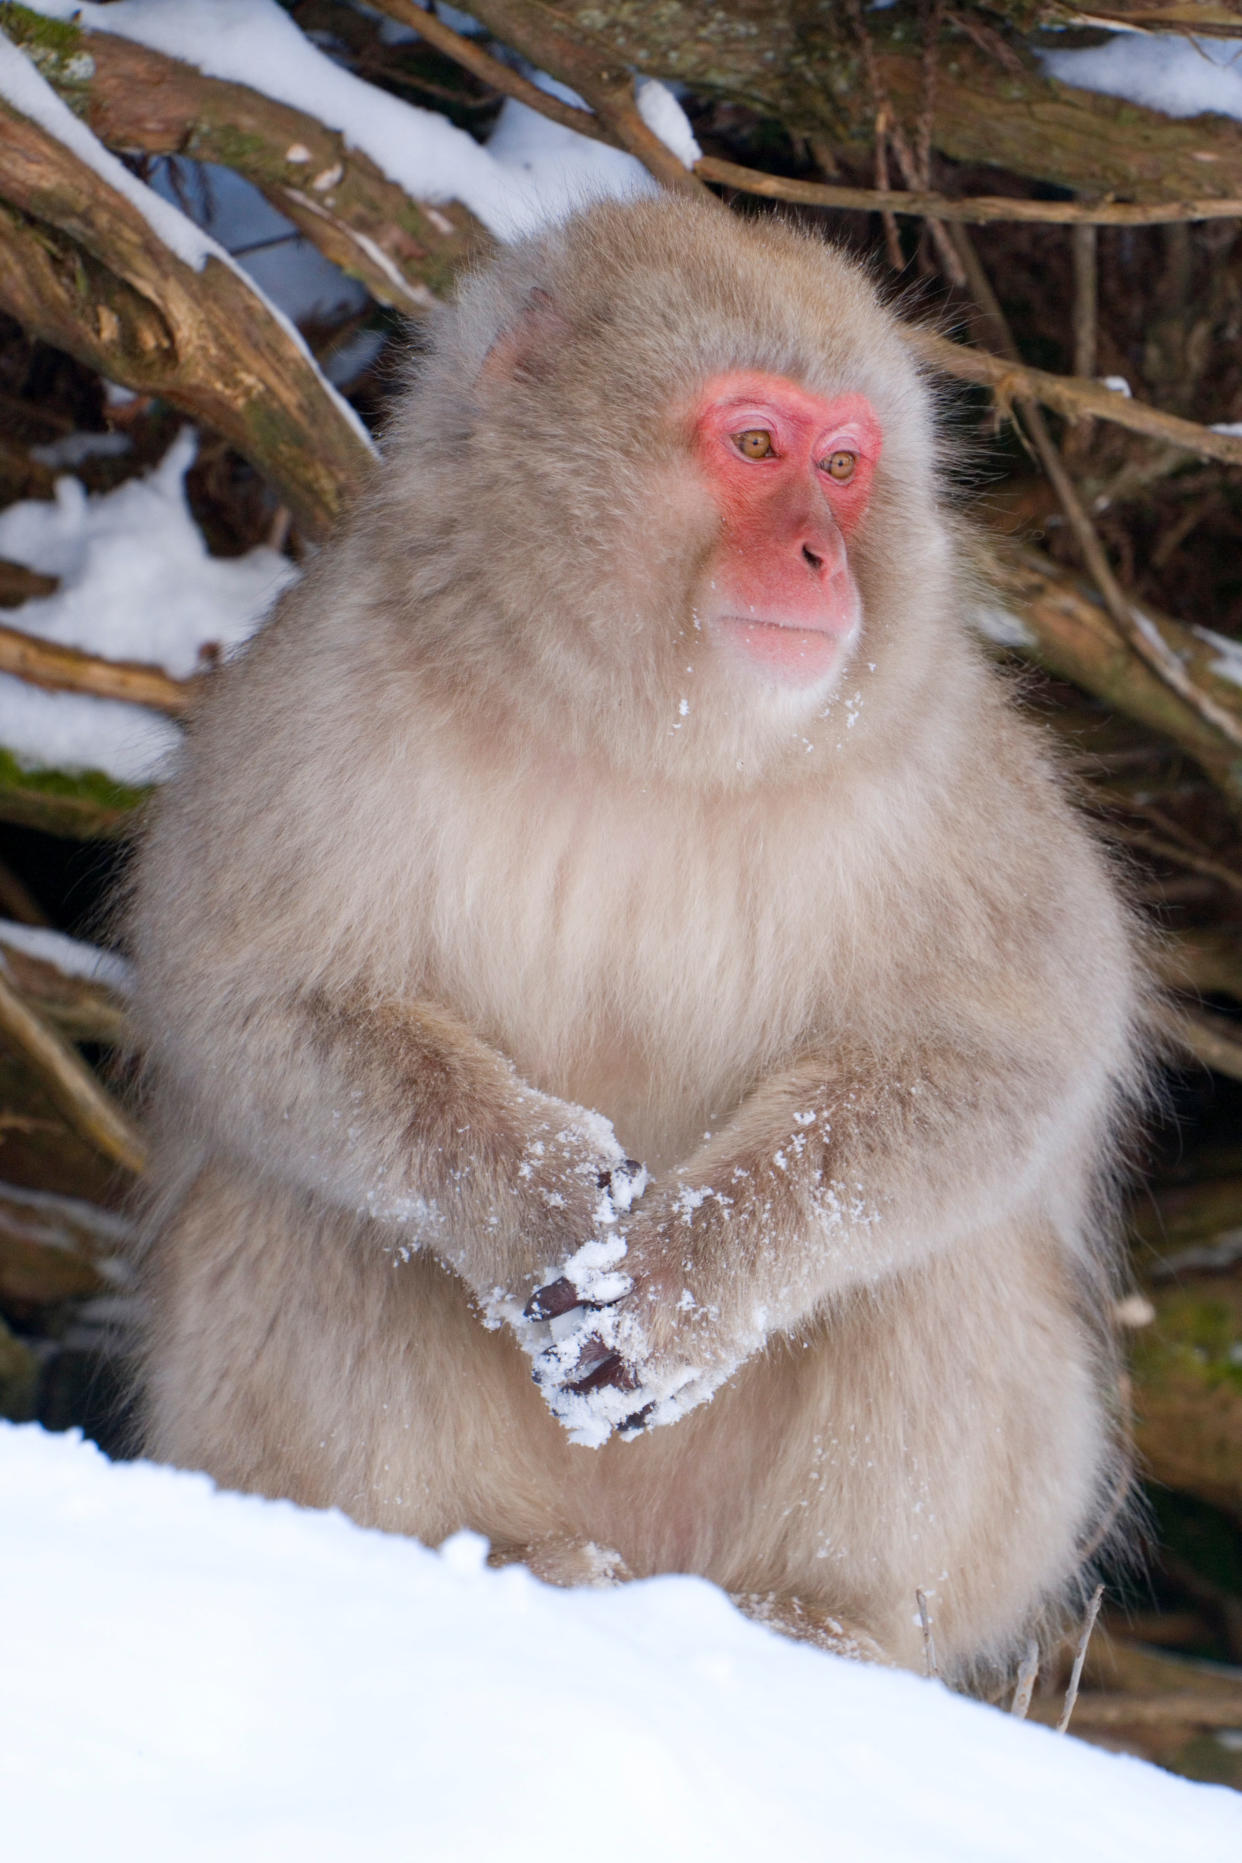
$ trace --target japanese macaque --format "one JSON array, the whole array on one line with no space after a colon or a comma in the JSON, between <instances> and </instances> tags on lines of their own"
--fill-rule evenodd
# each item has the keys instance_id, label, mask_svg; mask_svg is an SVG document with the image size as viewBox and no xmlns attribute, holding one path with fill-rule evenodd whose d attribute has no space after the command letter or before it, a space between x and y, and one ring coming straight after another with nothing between
<instances>
[{"instance_id":1,"label":"japanese macaque","mask_svg":"<svg viewBox=\"0 0 1242 1863\"><path fill-rule=\"evenodd\" d=\"M213 686L138 859L132 927L155 1135L145 1447L150 1454L434 1543L465 1526L559 1583L689 1571L717 1580L752 1614L814 1642L922 1664L916 1592L924 1593L942 1669L968 1680L1072 1607L1116 1496L1119 1456L1109 1324L1109 1205L1120 1132L1143 1079L1144 981L1125 910L1030 728L969 636L972 586L926 385L864 274L816 237L668 199L595 208L502 254L465 283L393 424L370 492L254 644Z\"/></svg>"}]
</instances>

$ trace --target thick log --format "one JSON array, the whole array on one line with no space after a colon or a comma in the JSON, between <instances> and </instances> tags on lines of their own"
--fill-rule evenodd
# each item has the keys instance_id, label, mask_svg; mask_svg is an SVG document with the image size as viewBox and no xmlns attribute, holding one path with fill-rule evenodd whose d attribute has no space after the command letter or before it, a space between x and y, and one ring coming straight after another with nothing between
<instances>
[{"instance_id":1,"label":"thick log","mask_svg":"<svg viewBox=\"0 0 1242 1863\"><path fill-rule=\"evenodd\" d=\"M209 254L198 270L174 253L135 205L51 133L0 99L0 303L28 329L126 386L162 396L227 437L275 485L299 521L312 535L323 535L368 472L368 443L290 328L233 268Z\"/></svg>"},{"instance_id":2,"label":"thick log","mask_svg":"<svg viewBox=\"0 0 1242 1863\"><path fill-rule=\"evenodd\" d=\"M47 19L18 5L0 5L0 26L32 56L45 77L108 147L154 155L177 155L230 167L247 179L323 253L362 283L377 301L420 316L444 293L465 255L488 241L483 227L458 203L434 206L419 204L331 126L247 87L207 76L191 65L109 33L70 26L63 37L49 39Z\"/></svg>"},{"instance_id":3,"label":"thick log","mask_svg":"<svg viewBox=\"0 0 1242 1863\"><path fill-rule=\"evenodd\" d=\"M1242 1462L1237 1449L1242 1436L1242 1280L1228 1274L1184 1277L1177 1284L1149 1290L1157 1314L1152 1324L1136 1333L1132 1350L1136 1443L1143 1466L1159 1482L1191 1493L1222 1508L1242 1523Z\"/></svg>"},{"instance_id":4,"label":"thick log","mask_svg":"<svg viewBox=\"0 0 1242 1863\"><path fill-rule=\"evenodd\" d=\"M1060 677L1067 678L1134 719L1164 734L1194 758L1235 807L1242 806L1242 764L1233 750L1183 699L1156 677L1119 636L1105 610L1074 579L1031 549L1006 553L992 570L994 584L1021 625L1009 638L1016 650ZM1212 668L1217 652L1190 629L1165 616L1146 611L1146 617L1196 684L1220 705L1242 716L1242 688L1220 677Z\"/></svg>"}]
</instances>

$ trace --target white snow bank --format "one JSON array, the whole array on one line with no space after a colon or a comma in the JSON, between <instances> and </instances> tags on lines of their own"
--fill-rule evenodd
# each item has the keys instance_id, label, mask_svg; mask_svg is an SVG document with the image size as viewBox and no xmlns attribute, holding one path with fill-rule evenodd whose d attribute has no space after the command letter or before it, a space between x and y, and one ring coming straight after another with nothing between
<instances>
[{"instance_id":1,"label":"white snow bank","mask_svg":"<svg viewBox=\"0 0 1242 1863\"><path fill-rule=\"evenodd\" d=\"M274 597L298 572L278 552L261 546L236 559L211 557L185 500L184 477L195 456L197 436L186 428L153 472L99 496L89 496L78 480L68 476L56 480L54 500L23 500L0 512L0 556L62 580L56 594L26 602L4 619L33 636L113 658L155 662L179 678L193 674L202 648L210 645L227 654L252 634ZM180 739L176 727L145 708L76 694L46 692L10 676L0 676L0 742L23 762L63 769L101 769L124 783L157 780Z\"/></svg>"},{"instance_id":2,"label":"white snow bank","mask_svg":"<svg viewBox=\"0 0 1242 1863\"><path fill-rule=\"evenodd\" d=\"M408 103L349 73L316 47L274 0L117 0L105 5L89 0L31 0L37 11L133 39L218 77L244 84L313 116L341 133L414 197L429 202L461 200L500 238L510 238L572 207L599 197L653 191L656 185L637 160L550 123L509 100L486 149L438 113ZM646 121L683 158L694 141L679 103L663 85L658 97L644 86L638 99ZM307 186L330 195L331 179L307 175Z\"/></svg>"},{"instance_id":3,"label":"white snow bank","mask_svg":"<svg viewBox=\"0 0 1242 1863\"><path fill-rule=\"evenodd\" d=\"M1237 41L1121 32L1097 48L1042 52L1043 68L1056 79L1082 89L1119 97L1177 118L1210 112L1242 119L1242 68Z\"/></svg>"},{"instance_id":4,"label":"white snow bank","mask_svg":"<svg viewBox=\"0 0 1242 1863\"><path fill-rule=\"evenodd\" d=\"M595 1863L794 1863L1048 1863L1049 1858L1107 1863L1233 1863L1242 1850L1242 1800L1028 1726L908 1675L862 1668L785 1642L738 1617L721 1594L700 1580L667 1578L610 1592L552 1592L520 1570L486 1571L481 1541L462 1534L437 1555L409 1541L359 1530L340 1517L214 1492L206 1479L141 1464L114 1466L78 1439L0 1425L0 1595L5 1596L5 1688L0 1693L0 1787L6 1854L101 1863L354 1863L360 1856L434 1863L550 1863L587 1856Z\"/></svg>"}]
</instances>

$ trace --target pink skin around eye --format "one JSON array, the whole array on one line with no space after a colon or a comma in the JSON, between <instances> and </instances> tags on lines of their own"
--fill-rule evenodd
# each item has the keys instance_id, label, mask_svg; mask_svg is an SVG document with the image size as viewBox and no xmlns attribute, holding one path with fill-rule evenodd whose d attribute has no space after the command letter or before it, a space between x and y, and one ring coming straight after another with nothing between
<instances>
[{"instance_id":1,"label":"pink skin around eye","mask_svg":"<svg viewBox=\"0 0 1242 1863\"><path fill-rule=\"evenodd\" d=\"M757 373L718 376L707 384L693 413L694 449L701 473L722 515L720 540L708 567L699 613L701 624L746 662L784 685L817 685L837 670L857 634L862 609L848 554L849 540L864 516L882 443L881 426L867 398L853 392L827 399L809 394L784 378ZM770 435L771 454L754 460L740 452L737 436L753 431ZM839 451L855 455L854 472L846 479L834 479L827 469L828 460Z\"/></svg>"}]
</instances>

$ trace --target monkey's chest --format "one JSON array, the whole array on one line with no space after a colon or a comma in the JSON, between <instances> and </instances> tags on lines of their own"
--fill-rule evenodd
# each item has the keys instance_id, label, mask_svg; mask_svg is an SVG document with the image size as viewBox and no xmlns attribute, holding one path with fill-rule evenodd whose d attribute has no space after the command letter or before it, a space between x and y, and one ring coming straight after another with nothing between
<instances>
[{"instance_id":1,"label":"monkey's chest","mask_svg":"<svg viewBox=\"0 0 1242 1863\"><path fill-rule=\"evenodd\" d=\"M528 833L505 842L480 827L463 865L438 877L429 986L538 1087L607 1114L623 1142L652 1166L676 1161L732 1110L755 1079L807 1044L822 1012L825 991L811 955L822 946L823 915L797 878L754 857L740 840L723 849L719 840L651 812L623 821L606 807L591 811L553 803Z\"/></svg>"}]
</instances>

